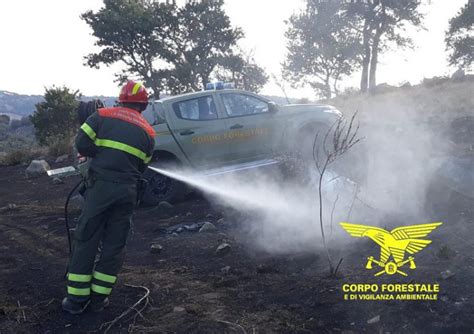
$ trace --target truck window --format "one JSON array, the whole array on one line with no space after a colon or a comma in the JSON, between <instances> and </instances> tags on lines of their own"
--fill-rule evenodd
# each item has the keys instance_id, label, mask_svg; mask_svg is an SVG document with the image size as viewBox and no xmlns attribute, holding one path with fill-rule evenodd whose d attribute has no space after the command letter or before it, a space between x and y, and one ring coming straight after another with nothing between
<instances>
[{"instance_id":1,"label":"truck window","mask_svg":"<svg viewBox=\"0 0 474 334\"><path fill-rule=\"evenodd\" d=\"M236 93L226 93L221 95L227 114L231 117L248 115L265 113L268 112L268 103L255 97L249 95Z\"/></svg>"},{"instance_id":2,"label":"truck window","mask_svg":"<svg viewBox=\"0 0 474 334\"><path fill-rule=\"evenodd\" d=\"M194 120L205 120L218 119L216 106L213 97L209 95L210 96L203 96L201 97L173 103L172 107L177 117L181 119Z\"/></svg>"}]
</instances>

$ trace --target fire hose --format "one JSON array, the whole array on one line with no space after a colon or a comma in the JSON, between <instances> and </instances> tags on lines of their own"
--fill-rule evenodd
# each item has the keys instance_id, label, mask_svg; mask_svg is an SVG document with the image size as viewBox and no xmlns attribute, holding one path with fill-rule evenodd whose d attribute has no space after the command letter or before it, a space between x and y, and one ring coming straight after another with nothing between
<instances>
[{"instance_id":1,"label":"fire hose","mask_svg":"<svg viewBox=\"0 0 474 334\"><path fill-rule=\"evenodd\" d=\"M66 200L64 208L64 217L67 235L68 244L69 256L71 255L72 251L72 245L70 233L70 226L68 218L68 208L70 200L75 191L76 191L83 182L82 178L72 189L69 193Z\"/></svg>"}]
</instances>

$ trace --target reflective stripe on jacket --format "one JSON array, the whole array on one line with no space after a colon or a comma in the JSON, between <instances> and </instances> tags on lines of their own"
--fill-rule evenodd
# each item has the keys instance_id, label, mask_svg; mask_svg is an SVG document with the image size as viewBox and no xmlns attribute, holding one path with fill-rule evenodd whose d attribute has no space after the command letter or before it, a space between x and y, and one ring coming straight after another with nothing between
<instances>
[{"instance_id":1,"label":"reflective stripe on jacket","mask_svg":"<svg viewBox=\"0 0 474 334\"><path fill-rule=\"evenodd\" d=\"M123 182L135 182L140 176L150 161L153 153L155 132L142 115L135 110L123 107L113 107L100 109L88 118L81 128L76 139L76 146L80 154L93 158L90 168L99 176L112 181Z\"/></svg>"}]
</instances>

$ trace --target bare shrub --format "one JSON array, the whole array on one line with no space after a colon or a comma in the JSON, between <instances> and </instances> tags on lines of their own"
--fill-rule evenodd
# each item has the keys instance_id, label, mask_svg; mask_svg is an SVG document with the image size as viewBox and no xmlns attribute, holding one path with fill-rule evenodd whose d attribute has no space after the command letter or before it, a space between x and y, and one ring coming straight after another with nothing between
<instances>
[{"instance_id":1,"label":"bare shrub","mask_svg":"<svg viewBox=\"0 0 474 334\"><path fill-rule=\"evenodd\" d=\"M334 268L326 241L323 223L323 202L322 189L324 176L329 166L332 164L346 153L356 144L362 139L358 138L359 125L354 124L357 115L356 111L349 121L343 118L339 118L324 135L322 143L318 140L321 133L316 133L313 145L313 158L319 175L318 182L319 219L320 227L323 243L325 249L330 271L334 276L338 268L334 269Z\"/></svg>"},{"instance_id":2,"label":"bare shrub","mask_svg":"<svg viewBox=\"0 0 474 334\"><path fill-rule=\"evenodd\" d=\"M0 157L0 166L12 166L25 163L29 163L32 160L44 154L44 150L37 148L23 148L21 149L17 149L6 152L3 156Z\"/></svg>"}]
</instances>

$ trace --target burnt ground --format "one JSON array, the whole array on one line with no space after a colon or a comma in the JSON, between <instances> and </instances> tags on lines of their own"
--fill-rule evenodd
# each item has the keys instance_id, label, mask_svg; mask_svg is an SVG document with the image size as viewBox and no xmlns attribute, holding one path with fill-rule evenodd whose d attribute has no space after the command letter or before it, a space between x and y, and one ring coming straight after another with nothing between
<instances>
[{"instance_id":1,"label":"burnt ground","mask_svg":"<svg viewBox=\"0 0 474 334\"><path fill-rule=\"evenodd\" d=\"M324 253L273 255L255 249L250 243L251 237L241 223L243 213L212 207L203 197L195 196L168 209L140 209L136 215L134 229L129 242L127 257L117 285L111 297L111 306L100 314L87 313L81 316L70 316L62 312L60 302L65 292L64 272L68 256L63 214L65 196L77 181L76 177L66 178L64 184L54 185L46 176L29 180L24 177L25 166L0 168L0 306L0 333L70 333L103 332L105 323L110 322L141 298L145 290L127 285L144 286L150 290L150 305L138 315L134 312L117 322L110 333L165 333L169 332L192 333L359 333L472 333L474 326L474 262L472 234L474 219L469 201L447 214L450 233L432 233L433 244L417 256L417 270L411 271L409 277L376 277L364 267L368 254L379 255L371 240L357 239L351 249L342 252L332 249L334 258L344 258L336 277L329 277ZM343 301L343 283L377 283L381 282L439 283L441 290L438 301ZM165 235L161 229L179 223L189 223L201 221L215 222L218 230L208 233L184 232L176 236ZM215 254L216 247L224 241L232 245L230 252L220 256ZM151 254L149 245L156 241L164 247L160 254ZM440 273L449 269L455 275L444 280ZM71 218L78 216L78 207L71 209ZM366 321L379 315L381 320L371 323ZM224 216L225 222L216 224Z\"/></svg>"}]
</instances>

